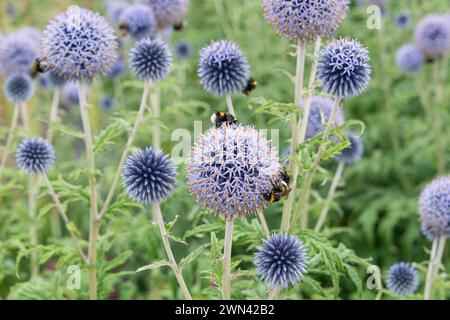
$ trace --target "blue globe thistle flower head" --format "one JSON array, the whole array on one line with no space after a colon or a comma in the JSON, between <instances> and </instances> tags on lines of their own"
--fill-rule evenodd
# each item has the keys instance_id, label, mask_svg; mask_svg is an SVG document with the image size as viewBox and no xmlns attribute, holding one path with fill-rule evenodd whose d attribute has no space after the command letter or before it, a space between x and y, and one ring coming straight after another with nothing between
<instances>
[{"instance_id":1,"label":"blue globe thistle flower head","mask_svg":"<svg viewBox=\"0 0 450 320\"><path fill-rule=\"evenodd\" d=\"M419 214L421 222L421 228L424 235L430 240L432 240L438 237L443 236L450 237L450 176L445 176L436 179L426 186L421 193L419 200Z\"/></svg>"},{"instance_id":2,"label":"blue globe thistle flower head","mask_svg":"<svg viewBox=\"0 0 450 320\"><path fill-rule=\"evenodd\" d=\"M111 111L114 107L115 106L115 102L114 97L110 96L106 96L102 98L101 103L101 109L106 112L107 112Z\"/></svg>"},{"instance_id":3,"label":"blue globe thistle flower head","mask_svg":"<svg viewBox=\"0 0 450 320\"><path fill-rule=\"evenodd\" d=\"M71 6L64 12L59 14L52 19L45 29L42 37L41 50L42 57L46 59L51 70L59 76L72 81L89 81L97 77L108 73L117 59L118 54L117 43L112 26L102 17L98 14L86 9L75 6Z\"/></svg>"},{"instance_id":4,"label":"blue globe thistle flower head","mask_svg":"<svg viewBox=\"0 0 450 320\"><path fill-rule=\"evenodd\" d=\"M40 74L38 77L38 83L41 88L46 89L50 87L51 85L51 81L50 81L48 72L46 73Z\"/></svg>"},{"instance_id":5,"label":"blue globe thistle flower head","mask_svg":"<svg viewBox=\"0 0 450 320\"><path fill-rule=\"evenodd\" d=\"M267 239L263 240L264 247L257 247L258 251L254 257L254 263L257 273L265 283L266 283L272 288L286 288L289 284L294 285L301 281L307 271L308 258L306 249L303 243L294 236L285 235L281 233L278 235L274 233Z\"/></svg>"},{"instance_id":6,"label":"blue globe thistle flower head","mask_svg":"<svg viewBox=\"0 0 450 320\"><path fill-rule=\"evenodd\" d=\"M19 33L5 35L0 43L0 70L3 75L7 76L16 73L28 73L30 72L35 61L39 54L39 46L29 39L29 37Z\"/></svg>"},{"instance_id":7,"label":"blue globe thistle flower head","mask_svg":"<svg viewBox=\"0 0 450 320\"><path fill-rule=\"evenodd\" d=\"M336 157L336 160L344 163L347 165L352 165L359 161L362 157L364 152L364 146L361 139L353 133L349 133L348 136L348 140L349 138L350 145L342 150L341 154Z\"/></svg>"},{"instance_id":8,"label":"blue globe thistle flower head","mask_svg":"<svg viewBox=\"0 0 450 320\"><path fill-rule=\"evenodd\" d=\"M175 44L175 57L181 60L187 60L191 58L194 54L194 48L190 43L184 42L179 42Z\"/></svg>"},{"instance_id":9,"label":"blue globe thistle flower head","mask_svg":"<svg viewBox=\"0 0 450 320\"><path fill-rule=\"evenodd\" d=\"M128 157L124 166L122 176L125 180L123 184L132 200L145 204L158 202L168 197L173 190L176 182L176 169L169 157L160 151L155 151L151 146L144 149L140 149Z\"/></svg>"},{"instance_id":10,"label":"blue globe thistle flower head","mask_svg":"<svg viewBox=\"0 0 450 320\"><path fill-rule=\"evenodd\" d=\"M106 77L111 78L116 78L122 75L125 69L125 62L123 58L121 57L119 57L108 74L107 73Z\"/></svg>"},{"instance_id":11,"label":"blue globe thistle flower head","mask_svg":"<svg viewBox=\"0 0 450 320\"><path fill-rule=\"evenodd\" d=\"M48 74L50 82L54 87L60 87L64 86L67 82L65 78L57 74L50 70L45 74Z\"/></svg>"},{"instance_id":12,"label":"blue globe thistle flower head","mask_svg":"<svg viewBox=\"0 0 450 320\"><path fill-rule=\"evenodd\" d=\"M371 78L371 68L369 64L369 56L368 52L358 41L349 39L341 39L333 41L325 48L321 51L318 63L318 69L317 78L321 81L324 92L337 97L347 99L357 96L363 92L367 87Z\"/></svg>"},{"instance_id":13,"label":"blue globe thistle flower head","mask_svg":"<svg viewBox=\"0 0 450 320\"><path fill-rule=\"evenodd\" d=\"M442 15L431 14L426 16L420 21L418 23L416 27L414 36L416 45L427 57L434 58L439 58L448 52L450 48L450 25Z\"/></svg>"},{"instance_id":14,"label":"blue globe thistle flower head","mask_svg":"<svg viewBox=\"0 0 450 320\"><path fill-rule=\"evenodd\" d=\"M418 49L416 45L412 44L406 44L399 49L396 54L396 62L399 67L404 71L410 73L414 73L420 70L425 60L424 56L420 50Z\"/></svg>"},{"instance_id":15,"label":"blue globe thistle flower head","mask_svg":"<svg viewBox=\"0 0 450 320\"><path fill-rule=\"evenodd\" d=\"M419 276L417 270L409 263L403 262L399 262L390 267L387 276L387 287L389 291L395 295L400 296L404 296L408 295L413 294L418 291L419 283Z\"/></svg>"},{"instance_id":16,"label":"blue globe thistle flower head","mask_svg":"<svg viewBox=\"0 0 450 320\"><path fill-rule=\"evenodd\" d=\"M30 174L39 174L46 173L49 169L54 164L55 158L55 153L53 147L45 140L41 138L24 139L19 145L15 154L16 162L20 170L22 170Z\"/></svg>"},{"instance_id":17,"label":"blue globe thistle flower head","mask_svg":"<svg viewBox=\"0 0 450 320\"><path fill-rule=\"evenodd\" d=\"M394 21L396 27L400 29L403 29L408 28L411 22L411 16L409 12L404 12L395 16Z\"/></svg>"},{"instance_id":18,"label":"blue globe thistle flower head","mask_svg":"<svg viewBox=\"0 0 450 320\"><path fill-rule=\"evenodd\" d=\"M200 59L198 73L200 78L200 82L206 91L216 96L233 95L240 92L246 87L250 74L249 66L246 58L236 44L226 40L221 40L210 45L202 49L200 53Z\"/></svg>"},{"instance_id":19,"label":"blue globe thistle flower head","mask_svg":"<svg viewBox=\"0 0 450 320\"><path fill-rule=\"evenodd\" d=\"M272 189L274 177L279 175L280 166L277 151L271 147L266 137L251 126L239 125L229 125L225 124L217 128L212 128L199 137L191 152L187 169L187 183L189 191L196 199L197 203L206 208L214 211L216 215L223 214L228 218L237 216L242 217L265 207L266 201L263 195Z\"/></svg>"},{"instance_id":20,"label":"blue globe thistle flower head","mask_svg":"<svg viewBox=\"0 0 450 320\"><path fill-rule=\"evenodd\" d=\"M119 24L119 20L121 15L130 5L127 1L117 0L106 0L105 2L106 12L106 16L109 21L114 24L117 25Z\"/></svg>"},{"instance_id":21,"label":"blue globe thistle flower head","mask_svg":"<svg viewBox=\"0 0 450 320\"><path fill-rule=\"evenodd\" d=\"M129 54L129 65L133 74L143 80L157 81L163 79L170 73L172 60L172 56L167 45L163 42L159 40L145 39L136 43L136 45L131 50Z\"/></svg>"},{"instance_id":22,"label":"blue globe thistle flower head","mask_svg":"<svg viewBox=\"0 0 450 320\"><path fill-rule=\"evenodd\" d=\"M264 17L272 28L276 30L278 34L290 40L306 42L313 41L318 37L327 37L336 31L348 12L349 6L348 0L264 0L262 5L264 12Z\"/></svg>"},{"instance_id":23,"label":"blue globe thistle flower head","mask_svg":"<svg viewBox=\"0 0 450 320\"><path fill-rule=\"evenodd\" d=\"M22 103L27 101L33 96L34 92L34 87L31 78L26 74L14 74L7 77L4 84L4 89L5 95L8 101L12 103Z\"/></svg>"},{"instance_id":24,"label":"blue globe thistle flower head","mask_svg":"<svg viewBox=\"0 0 450 320\"><path fill-rule=\"evenodd\" d=\"M165 29L169 27L182 23L188 14L189 8L189 0L135 0L135 3L140 3L148 6L152 8L154 12L159 30Z\"/></svg>"},{"instance_id":25,"label":"blue globe thistle flower head","mask_svg":"<svg viewBox=\"0 0 450 320\"><path fill-rule=\"evenodd\" d=\"M307 140L311 139L323 132L327 124L328 124L328 120L331 115L333 108L335 104L335 99L329 97L323 96L313 96L311 99L310 111L309 115L308 120L305 138ZM344 120L343 112L340 107L335 114L334 122L333 126L339 126L343 124Z\"/></svg>"},{"instance_id":26,"label":"blue globe thistle flower head","mask_svg":"<svg viewBox=\"0 0 450 320\"><path fill-rule=\"evenodd\" d=\"M119 26L125 33L130 35L133 39L137 40L141 40L145 38L155 38L157 30L156 22L153 10L149 7L144 5L139 4L135 4L130 6L124 10L119 19Z\"/></svg>"}]
</instances>

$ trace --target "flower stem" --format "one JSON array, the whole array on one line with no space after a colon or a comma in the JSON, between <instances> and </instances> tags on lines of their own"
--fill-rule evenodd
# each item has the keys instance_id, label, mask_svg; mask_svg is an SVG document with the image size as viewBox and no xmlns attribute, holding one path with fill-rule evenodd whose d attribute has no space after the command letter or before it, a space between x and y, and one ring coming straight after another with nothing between
<instances>
[{"instance_id":1,"label":"flower stem","mask_svg":"<svg viewBox=\"0 0 450 320\"><path fill-rule=\"evenodd\" d=\"M99 228L98 229L97 210L98 212L97 203L97 196L95 172L95 158L93 148L93 140L89 115L87 109L86 92L84 83L78 82L78 87L80 110L83 124L85 145L89 172L90 200L90 211L89 234L89 247L88 254L89 266L88 270L89 296L91 300L97 300L97 279L96 275L97 249L97 240Z\"/></svg>"},{"instance_id":2,"label":"flower stem","mask_svg":"<svg viewBox=\"0 0 450 320\"><path fill-rule=\"evenodd\" d=\"M53 137L53 136L52 132L50 128L51 125L58 120L58 111L60 99L60 89L59 87L55 87L53 95L52 103L49 116L49 127L47 133L47 140L51 145Z\"/></svg>"},{"instance_id":3,"label":"flower stem","mask_svg":"<svg viewBox=\"0 0 450 320\"><path fill-rule=\"evenodd\" d=\"M6 163L8 154L12 144L16 130L19 116L19 106L15 105L13 109L13 113L10 128L8 132L7 141L2 155L0 167L0 179L1 179L3 172L4 167Z\"/></svg>"},{"instance_id":4,"label":"flower stem","mask_svg":"<svg viewBox=\"0 0 450 320\"><path fill-rule=\"evenodd\" d=\"M29 174L28 177L28 212L30 219L29 231L30 241L35 248L38 244L37 222L36 217L37 209L36 205L37 191L37 184L35 179L33 175ZM33 278L37 276L39 272L38 260L37 253L33 252L31 255L31 277Z\"/></svg>"},{"instance_id":5,"label":"flower stem","mask_svg":"<svg viewBox=\"0 0 450 320\"><path fill-rule=\"evenodd\" d=\"M271 288L269 291L268 301L269 300L277 300L279 299L280 289L278 288Z\"/></svg>"},{"instance_id":6,"label":"flower stem","mask_svg":"<svg viewBox=\"0 0 450 320\"><path fill-rule=\"evenodd\" d=\"M294 103L300 107L303 91L303 87L306 51L305 43L298 41L297 46L297 50L296 54L297 58L296 70L295 87L295 92ZM281 226L281 230L287 230L289 227L289 223L291 211L293 200L293 195L284 202L283 208ZM297 134L297 118L295 112L293 112L291 120L291 135L290 156L292 157L296 154L297 142L298 137ZM298 167L297 163L292 158L289 166L289 170L292 174L294 178L293 180L291 193L294 194L296 186L296 179Z\"/></svg>"},{"instance_id":7,"label":"flower stem","mask_svg":"<svg viewBox=\"0 0 450 320\"><path fill-rule=\"evenodd\" d=\"M157 120L159 120L160 114L160 95L159 91L156 89L150 93L150 102L153 115ZM161 136L159 123L156 123L152 125L152 143L153 147L157 150L161 149Z\"/></svg>"},{"instance_id":8,"label":"flower stem","mask_svg":"<svg viewBox=\"0 0 450 320\"><path fill-rule=\"evenodd\" d=\"M234 217L229 217L231 218L226 217L225 234L224 245L223 268L223 277L222 281L223 299L226 300L230 300L231 296L231 261L232 239L234 223Z\"/></svg>"},{"instance_id":9,"label":"flower stem","mask_svg":"<svg viewBox=\"0 0 450 320\"><path fill-rule=\"evenodd\" d=\"M264 233L266 237L269 237L270 235L270 230L268 226L267 222L263 213L262 210L257 210L257 214L259 219Z\"/></svg>"},{"instance_id":10,"label":"flower stem","mask_svg":"<svg viewBox=\"0 0 450 320\"><path fill-rule=\"evenodd\" d=\"M315 232L319 233L324 223L330 208L333 199L338 185L344 169L345 165L343 161L340 161L337 168L336 172L329 190L325 203L315 227Z\"/></svg>"},{"instance_id":11,"label":"flower stem","mask_svg":"<svg viewBox=\"0 0 450 320\"><path fill-rule=\"evenodd\" d=\"M30 135L31 135L32 131L31 125L28 112L26 103L22 103L24 102L20 103L19 102L19 106L21 115L22 124L25 129L27 134Z\"/></svg>"},{"instance_id":12,"label":"flower stem","mask_svg":"<svg viewBox=\"0 0 450 320\"><path fill-rule=\"evenodd\" d=\"M113 181L109 190L107 197L97 218L99 221L107 211L110 204L114 195L116 188L120 178L120 173L123 165L133 144L138 131L143 121L146 107L146 105L151 85L147 80L144 84L144 87L139 109L137 113L133 128L129 137L125 149L124 149L120 160L114 176Z\"/></svg>"},{"instance_id":13,"label":"flower stem","mask_svg":"<svg viewBox=\"0 0 450 320\"><path fill-rule=\"evenodd\" d=\"M232 97L230 95L226 95L225 97L228 110L228 111L231 115L235 116L235 112L233 104Z\"/></svg>"},{"instance_id":14,"label":"flower stem","mask_svg":"<svg viewBox=\"0 0 450 320\"><path fill-rule=\"evenodd\" d=\"M446 242L446 237L444 236L433 239L432 248L430 254L430 258L428 268L424 293L424 300L430 300L434 299L434 293L435 289L434 285L435 279L438 274Z\"/></svg>"},{"instance_id":15,"label":"flower stem","mask_svg":"<svg viewBox=\"0 0 450 320\"><path fill-rule=\"evenodd\" d=\"M321 144L317 155L313 163L311 170L307 174L305 179L300 197L297 208L292 221L291 225L295 225L298 219L302 214L305 215L308 213L303 212L307 204L309 198L309 194L313 179L316 173L323 155L325 151L325 145L328 140L331 129L333 125L335 116L340 104L342 99L337 97L334 105L326 127L323 134L323 139ZM301 226L306 228L306 225Z\"/></svg>"},{"instance_id":16,"label":"flower stem","mask_svg":"<svg viewBox=\"0 0 450 320\"><path fill-rule=\"evenodd\" d=\"M47 175L43 174L42 176L47 186L49 195L51 196L53 200L58 213L61 217L64 222L66 227L74 242L77 251L85 263L89 260L86 255L82 249L80 242L80 240L73 230L69 226L70 221L61 202L52 185Z\"/></svg>"},{"instance_id":17,"label":"flower stem","mask_svg":"<svg viewBox=\"0 0 450 320\"><path fill-rule=\"evenodd\" d=\"M159 203L152 203L152 209L153 213L156 218L156 222L158 223L165 250L174 273L186 300L192 300L191 296L184 280L181 269L178 266L174 257L168 238L168 234L165 228L165 225L161 211Z\"/></svg>"}]
</instances>

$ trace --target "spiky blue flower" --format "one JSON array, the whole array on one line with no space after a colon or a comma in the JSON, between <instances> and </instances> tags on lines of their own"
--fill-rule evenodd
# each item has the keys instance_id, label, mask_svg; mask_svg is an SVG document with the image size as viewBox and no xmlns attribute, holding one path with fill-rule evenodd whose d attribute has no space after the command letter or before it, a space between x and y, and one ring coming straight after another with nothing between
<instances>
[{"instance_id":1,"label":"spiky blue flower","mask_svg":"<svg viewBox=\"0 0 450 320\"><path fill-rule=\"evenodd\" d=\"M115 102L114 97L110 96L106 96L102 98L101 102L101 106L102 110L107 112L114 108L115 104Z\"/></svg>"},{"instance_id":2,"label":"spiky blue flower","mask_svg":"<svg viewBox=\"0 0 450 320\"><path fill-rule=\"evenodd\" d=\"M422 231L427 238L431 240L441 236L450 237L450 176L445 176L436 179L426 186L421 193L419 200L419 212L421 223L421 227Z\"/></svg>"},{"instance_id":3,"label":"spiky blue flower","mask_svg":"<svg viewBox=\"0 0 450 320\"><path fill-rule=\"evenodd\" d=\"M123 73L125 69L125 62L123 58L121 57L119 57L108 74L107 73L106 77L111 78L116 78L123 74Z\"/></svg>"},{"instance_id":4,"label":"spiky blue flower","mask_svg":"<svg viewBox=\"0 0 450 320\"><path fill-rule=\"evenodd\" d=\"M153 9L158 25L158 29L162 30L173 26L183 22L187 15L189 10L189 0L135 0L135 3L141 3L147 5Z\"/></svg>"},{"instance_id":5,"label":"spiky blue flower","mask_svg":"<svg viewBox=\"0 0 450 320\"><path fill-rule=\"evenodd\" d=\"M232 95L242 91L246 87L250 74L248 63L246 58L236 44L226 40L220 40L202 49L200 53L200 59L198 73L200 78L200 82L206 91L218 96L225 95Z\"/></svg>"},{"instance_id":6,"label":"spiky blue flower","mask_svg":"<svg viewBox=\"0 0 450 320\"><path fill-rule=\"evenodd\" d=\"M4 90L7 100L13 103L20 103L28 101L32 97L34 93L34 87L31 78L26 74L14 74L7 77L4 84Z\"/></svg>"},{"instance_id":7,"label":"spiky blue flower","mask_svg":"<svg viewBox=\"0 0 450 320\"><path fill-rule=\"evenodd\" d=\"M424 62L424 56L420 50L413 44L406 44L399 49L396 54L396 63L402 70L406 72L413 73L419 71Z\"/></svg>"},{"instance_id":8,"label":"spiky blue flower","mask_svg":"<svg viewBox=\"0 0 450 320\"><path fill-rule=\"evenodd\" d=\"M119 19L119 27L133 38L136 40L141 40L145 38L155 38L157 30L156 22L153 10L149 7L144 5L139 4L135 4L130 6L124 10Z\"/></svg>"},{"instance_id":9,"label":"spiky blue flower","mask_svg":"<svg viewBox=\"0 0 450 320\"><path fill-rule=\"evenodd\" d=\"M329 97L323 96L313 96L311 99L310 112L308 118L307 128L306 130L305 139L311 139L324 131L324 129L328 123L329 118L336 102L335 100ZM334 119L334 126L338 126L342 125L344 121L344 117L341 108L339 108L336 113Z\"/></svg>"},{"instance_id":10,"label":"spiky blue flower","mask_svg":"<svg viewBox=\"0 0 450 320\"><path fill-rule=\"evenodd\" d=\"M39 47L27 37L22 34L15 33L4 36L0 42L0 72L6 76L16 73L28 73L31 71L33 64L39 53Z\"/></svg>"},{"instance_id":11,"label":"spiky blue flower","mask_svg":"<svg viewBox=\"0 0 450 320\"><path fill-rule=\"evenodd\" d=\"M418 23L416 27L414 36L417 47L427 56L431 58L439 58L448 52L450 48L450 25L442 15L431 14L426 16L420 21Z\"/></svg>"},{"instance_id":12,"label":"spiky blue flower","mask_svg":"<svg viewBox=\"0 0 450 320\"><path fill-rule=\"evenodd\" d=\"M303 243L294 236L283 235L280 231L279 235L274 233L267 239L263 240L264 247L257 247L258 251L255 255L254 260L256 271L263 281L268 284L271 288L286 288L289 284L296 285L304 276L307 271L308 258L306 249Z\"/></svg>"},{"instance_id":13,"label":"spiky blue flower","mask_svg":"<svg viewBox=\"0 0 450 320\"><path fill-rule=\"evenodd\" d=\"M119 20L121 15L130 5L127 1L119 0L106 0L105 2L106 12L106 16L109 21L114 24L117 25L119 24Z\"/></svg>"},{"instance_id":14,"label":"spiky blue flower","mask_svg":"<svg viewBox=\"0 0 450 320\"><path fill-rule=\"evenodd\" d=\"M50 82L54 87L61 87L67 83L66 79L57 74L50 70L50 71L47 72Z\"/></svg>"},{"instance_id":15,"label":"spiky blue flower","mask_svg":"<svg viewBox=\"0 0 450 320\"><path fill-rule=\"evenodd\" d=\"M404 12L395 16L394 21L396 27L400 29L404 29L408 27L410 25L411 21L411 16L409 12Z\"/></svg>"},{"instance_id":16,"label":"spiky blue flower","mask_svg":"<svg viewBox=\"0 0 450 320\"><path fill-rule=\"evenodd\" d=\"M265 136L252 127L241 125L228 125L224 124L218 128L212 128L198 138L192 150L187 168L188 188L200 205L212 210L217 214L223 213L226 217L237 216L243 216L265 207L266 202L263 195L273 187L273 178L278 175L280 168L277 151L271 147Z\"/></svg>"},{"instance_id":17,"label":"spiky blue flower","mask_svg":"<svg viewBox=\"0 0 450 320\"><path fill-rule=\"evenodd\" d=\"M264 12L264 16L270 26L276 30L278 34L290 40L306 42L313 41L318 37L327 37L336 31L348 12L348 0L264 0L262 5Z\"/></svg>"},{"instance_id":18,"label":"spiky blue flower","mask_svg":"<svg viewBox=\"0 0 450 320\"><path fill-rule=\"evenodd\" d=\"M174 190L174 186L176 182L176 169L169 157L160 151L156 151L151 147L147 147L139 150L127 157L126 163L123 167L123 172L122 176L125 180L123 184L126 189L131 199L140 203L147 204L160 201L168 197L170 193Z\"/></svg>"},{"instance_id":19,"label":"spiky blue flower","mask_svg":"<svg viewBox=\"0 0 450 320\"><path fill-rule=\"evenodd\" d=\"M387 287L389 291L398 296L404 296L408 295L413 294L418 291L419 283L419 276L417 270L409 263L403 262L399 262L390 267L387 277Z\"/></svg>"},{"instance_id":20,"label":"spiky blue flower","mask_svg":"<svg viewBox=\"0 0 450 320\"><path fill-rule=\"evenodd\" d=\"M159 40L144 39L136 43L135 47L131 49L129 56L129 65L133 74L143 80L157 81L166 77L169 73L171 68L172 56L166 44Z\"/></svg>"},{"instance_id":21,"label":"spiky blue flower","mask_svg":"<svg viewBox=\"0 0 450 320\"><path fill-rule=\"evenodd\" d=\"M48 72L46 73L40 74L38 78L38 83L40 87L46 89L50 87L51 85L51 81L50 81Z\"/></svg>"},{"instance_id":22,"label":"spiky blue flower","mask_svg":"<svg viewBox=\"0 0 450 320\"><path fill-rule=\"evenodd\" d=\"M24 139L18 147L15 155L17 166L18 164L19 169L31 174L39 174L46 173L50 167L54 164L55 158L55 153L53 147L45 140L41 138Z\"/></svg>"},{"instance_id":23,"label":"spiky blue flower","mask_svg":"<svg viewBox=\"0 0 450 320\"><path fill-rule=\"evenodd\" d=\"M367 50L356 40L344 39L339 39L331 42L326 48L321 51L318 64L318 69L317 78L321 81L324 92L337 97L348 99L356 96L362 93L367 87L371 78L371 68L369 64L369 55Z\"/></svg>"},{"instance_id":24,"label":"spiky blue flower","mask_svg":"<svg viewBox=\"0 0 450 320\"><path fill-rule=\"evenodd\" d=\"M194 48L190 43L184 42L179 42L175 44L175 55L178 59L182 60L186 60L192 57L194 53Z\"/></svg>"},{"instance_id":25,"label":"spiky blue flower","mask_svg":"<svg viewBox=\"0 0 450 320\"><path fill-rule=\"evenodd\" d=\"M114 32L110 24L102 17L98 14L86 9L75 6L71 6L64 12L59 14L51 20L45 29L42 39L41 51L42 55L47 61L51 70L58 75L67 79L74 81L89 81L98 76L107 74L117 59L118 53L118 46Z\"/></svg>"},{"instance_id":26,"label":"spiky blue flower","mask_svg":"<svg viewBox=\"0 0 450 320\"><path fill-rule=\"evenodd\" d=\"M357 162L362 158L364 151L364 146L360 138L354 134L349 132L348 137L350 145L342 150L340 155L336 156L336 160L340 161L346 164L347 165L352 165Z\"/></svg>"}]
</instances>

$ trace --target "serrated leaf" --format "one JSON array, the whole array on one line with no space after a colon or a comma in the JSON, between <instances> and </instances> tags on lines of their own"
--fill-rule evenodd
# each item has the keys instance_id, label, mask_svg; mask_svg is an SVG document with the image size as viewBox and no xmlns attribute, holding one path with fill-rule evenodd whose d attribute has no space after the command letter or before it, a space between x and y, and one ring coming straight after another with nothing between
<instances>
[{"instance_id":1,"label":"serrated leaf","mask_svg":"<svg viewBox=\"0 0 450 320\"><path fill-rule=\"evenodd\" d=\"M346 264L345 267L346 268L346 272L350 279L354 284L359 294L361 294L361 293L363 289L362 285L362 281L356 268L350 265Z\"/></svg>"},{"instance_id":2,"label":"serrated leaf","mask_svg":"<svg viewBox=\"0 0 450 320\"><path fill-rule=\"evenodd\" d=\"M154 263L141 267L136 270L136 272L140 272L148 270L156 269L161 267L168 266L170 267L171 266L170 262L166 260L161 260L163 261L158 261Z\"/></svg>"},{"instance_id":3,"label":"serrated leaf","mask_svg":"<svg viewBox=\"0 0 450 320\"><path fill-rule=\"evenodd\" d=\"M209 242L208 244L204 244L196 249L187 256L180 261L179 265L180 269L182 269L186 266L193 262L206 248L210 246Z\"/></svg>"},{"instance_id":4,"label":"serrated leaf","mask_svg":"<svg viewBox=\"0 0 450 320\"><path fill-rule=\"evenodd\" d=\"M54 208L54 204L51 202L44 205L44 206L40 208L38 213L37 220L39 220L43 218L45 216Z\"/></svg>"}]
</instances>

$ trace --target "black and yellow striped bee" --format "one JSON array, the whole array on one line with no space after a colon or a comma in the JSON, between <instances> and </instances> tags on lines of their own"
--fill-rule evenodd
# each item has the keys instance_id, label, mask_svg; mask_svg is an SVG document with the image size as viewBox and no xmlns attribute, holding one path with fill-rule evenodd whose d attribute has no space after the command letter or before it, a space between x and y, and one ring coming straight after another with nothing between
<instances>
[{"instance_id":1,"label":"black and yellow striped bee","mask_svg":"<svg viewBox=\"0 0 450 320\"><path fill-rule=\"evenodd\" d=\"M223 112L215 111L211 117L211 121L213 125L217 128L218 128L223 124L225 123L229 125L238 125L239 123L234 116L228 113Z\"/></svg>"},{"instance_id":2,"label":"black and yellow striped bee","mask_svg":"<svg viewBox=\"0 0 450 320\"><path fill-rule=\"evenodd\" d=\"M41 58L36 58L36 59L32 67L31 73L31 77L34 78L40 73L44 73L48 71L49 67L48 63L45 59Z\"/></svg>"},{"instance_id":3,"label":"black and yellow striped bee","mask_svg":"<svg viewBox=\"0 0 450 320\"><path fill-rule=\"evenodd\" d=\"M283 197L287 198L291 190L290 183L290 176L288 172L284 169L280 169L276 177L274 178L273 183L273 188L267 193L263 194L263 198L267 201L272 203L280 201Z\"/></svg>"},{"instance_id":4,"label":"black and yellow striped bee","mask_svg":"<svg viewBox=\"0 0 450 320\"><path fill-rule=\"evenodd\" d=\"M257 81L255 79L251 78L249 78L247 82L247 84L245 88L243 89L242 93L248 96L252 93L252 91L256 89L257 85Z\"/></svg>"}]
</instances>

